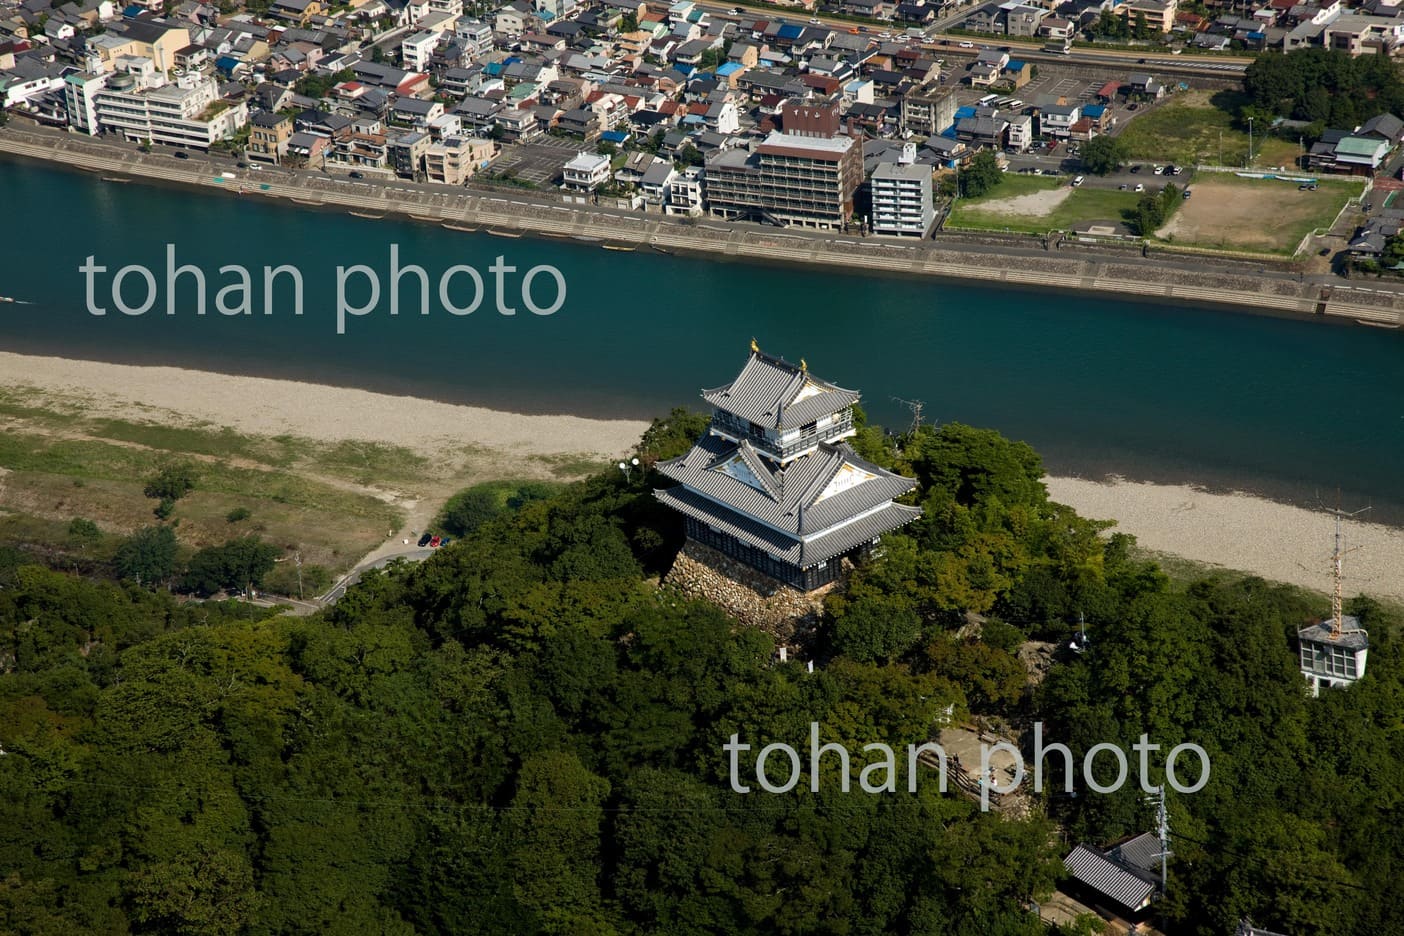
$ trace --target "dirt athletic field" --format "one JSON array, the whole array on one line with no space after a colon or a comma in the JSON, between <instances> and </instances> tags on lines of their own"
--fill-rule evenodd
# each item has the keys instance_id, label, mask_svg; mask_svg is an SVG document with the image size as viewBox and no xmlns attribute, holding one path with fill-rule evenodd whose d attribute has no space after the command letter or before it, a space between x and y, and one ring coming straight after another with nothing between
<instances>
[{"instance_id":1,"label":"dirt athletic field","mask_svg":"<svg viewBox=\"0 0 1404 936\"><path fill-rule=\"evenodd\" d=\"M1310 230L1329 227L1347 200L1360 192L1359 184L1344 182L1321 182L1317 191L1300 191L1296 183L1286 181L1247 179L1232 175L1201 175L1190 184L1191 197L1183 202L1169 224L1159 230L1157 236L1177 242L1209 247L1224 247L1287 253L1292 251Z\"/></svg>"}]
</instances>

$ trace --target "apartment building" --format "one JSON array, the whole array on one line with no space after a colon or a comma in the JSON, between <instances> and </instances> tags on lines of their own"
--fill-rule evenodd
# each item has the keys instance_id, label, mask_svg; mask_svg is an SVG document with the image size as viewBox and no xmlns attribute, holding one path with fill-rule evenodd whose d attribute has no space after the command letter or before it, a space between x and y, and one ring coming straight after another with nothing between
<instances>
[{"instance_id":1,"label":"apartment building","mask_svg":"<svg viewBox=\"0 0 1404 936\"><path fill-rule=\"evenodd\" d=\"M737 149L723 151L705 165L705 199L711 213L728 218L757 217L784 225L830 229L841 228L853 212L853 197L862 179L861 147L854 138L845 136L819 137L774 131L751 152Z\"/></svg>"},{"instance_id":2,"label":"apartment building","mask_svg":"<svg viewBox=\"0 0 1404 936\"><path fill-rule=\"evenodd\" d=\"M191 77L176 84L149 85L139 74L126 72L112 76L103 88L94 94L97 122L102 129L118 133L131 140L207 149L215 142L232 136L247 123L248 114L245 102L231 102L220 98L217 82L212 78ZM164 81L158 75L149 79L155 82Z\"/></svg>"},{"instance_id":3,"label":"apartment building","mask_svg":"<svg viewBox=\"0 0 1404 936\"><path fill-rule=\"evenodd\" d=\"M954 124L957 107L955 90L932 83L913 88L904 95L901 102L901 119L903 128L929 136L939 134Z\"/></svg>"},{"instance_id":4,"label":"apartment building","mask_svg":"<svg viewBox=\"0 0 1404 936\"><path fill-rule=\"evenodd\" d=\"M462 185L489 164L495 152L495 143L486 139L456 136L433 143L425 150L424 156L427 181L450 185Z\"/></svg>"},{"instance_id":5,"label":"apartment building","mask_svg":"<svg viewBox=\"0 0 1404 936\"><path fill-rule=\"evenodd\" d=\"M933 199L931 167L912 163L887 164L878 165L871 178L872 215L871 220L873 234L924 238L931 232L936 217ZM913 157L915 146L908 144L909 148Z\"/></svg>"}]
</instances>

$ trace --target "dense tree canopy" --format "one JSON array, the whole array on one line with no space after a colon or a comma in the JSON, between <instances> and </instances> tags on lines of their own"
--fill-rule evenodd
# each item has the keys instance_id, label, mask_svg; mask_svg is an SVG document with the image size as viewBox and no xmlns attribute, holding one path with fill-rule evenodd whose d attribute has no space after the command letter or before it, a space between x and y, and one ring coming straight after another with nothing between
<instances>
[{"instance_id":1,"label":"dense tree canopy","mask_svg":"<svg viewBox=\"0 0 1404 936\"><path fill-rule=\"evenodd\" d=\"M1295 667L1291 636L1320 607L1296 592L1248 578L1176 585L1121 537L1047 499L1038 454L993 432L953 424L893 439L859 419L862 453L916 477L925 514L829 599L814 668L777 661L772 638L653 581L679 543L678 521L652 498L658 475L607 473L490 516L426 563L371 572L335 606L313 617L248 619L250 609L74 577L0 555L0 932L31 933L392 934L1045 934L1026 906L1058 883L1060 837L1103 842L1148 828L1140 794L1052 798L1029 820L1002 819L919 773L916 793L859 792L859 763L825 759L812 779L806 757L792 792L735 794L723 745L734 734L753 746L738 764L753 779L756 748L776 740L804 749L812 722L846 748L929 740L939 719L976 714L1042 719L1079 754L1099 741L1203 744L1213 759L1213 780L1201 793L1174 797L1170 932L1225 933L1242 915L1294 934L1400 932L1400 817L1404 654L1388 612L1366 601L1353 608L1372 630L1370 675L1356 687L1309 700ZM1082 656L1059 649L1043 685L1032 689L1017 653L1027 636L1064 643L1082 614L1093 642ZM680 413L651 428L640 454L673 455L696 425Z\"/></svg>"},{"instance_id":2,"label":"dense tree canopy","mask_svg":"<svg viewBox=\"0 0 1404 936\"><path fill-rule=\"evenodd\" d=\"M1381 113L1404 113L1404 85L1393 60L1387 55L1351 55L1344 51L1312 46L1285 54L1267 53L1256 58L1246 70L1244 83L1253 113L1269 118L1281 116L1348 130Z\"/></svg>"}]
</instances>

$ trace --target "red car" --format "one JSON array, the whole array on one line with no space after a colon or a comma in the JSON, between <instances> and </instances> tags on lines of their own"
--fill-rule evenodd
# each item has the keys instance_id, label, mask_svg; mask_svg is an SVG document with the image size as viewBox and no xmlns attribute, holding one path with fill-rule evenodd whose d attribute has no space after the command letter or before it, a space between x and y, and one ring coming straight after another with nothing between
<instances>
[{"instance_id":1,"label":"red car","mask_svg":"<svg viewBox=\"0 0 1404 936\"><path fill-rule=\"evenodd\" d=\"M430 548L438 548L441 544L441 536L433 536L429 544Z\"/></svg>"}]
</instances>

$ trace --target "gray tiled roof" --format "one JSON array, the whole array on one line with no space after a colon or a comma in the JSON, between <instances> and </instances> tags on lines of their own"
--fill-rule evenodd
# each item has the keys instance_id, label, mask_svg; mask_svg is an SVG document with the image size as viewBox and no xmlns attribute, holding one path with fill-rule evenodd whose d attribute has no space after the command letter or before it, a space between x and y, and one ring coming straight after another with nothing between
<instances>
[{"instance_id":1,"label":"gray tiled roof","mask_svg":"<svg viewBox=\"0 0 1404 936\"><path fill-rule=\"evenodd\" d=\"M810 454L797 459L782 469L760 456L748 441L734 442L709 432L685 456L658 464L658 471L696 493L790 536L811 536L889 502L915 487L917 481L889 472L858 457L848 446L822 443ZM827 496L822 496L841 471L846 475Z\"/></svg>"},{"instance_id":2,"label":"gray tiled roof","mask_svg":"<svg viewBox=\"0 0 1404 936\"><path fill-rule=\"evenodd\" d=\"M821 417L835 413L859 401L860 394L816 378L799 364L794 364L754 351L737 378L727 385L702 392L703 399L713 406L768 428L785 429L800 427ZM801 400L796 400L807 387L812 393ZM813 388L822 392L812 394Z\"/></svg>"},{"instance_id":3,"label":"gray tiled roof","mask_svg":"<svg viewBox=\"0 0 1404 936\"><path fill-rule=\"evenodd\" d=\"M760 523L735 513L682 486L655 492L660 501L684 514L733 536L742 542L765 552L780 561L803 568L808 568L848 552L918 518L922 512L917 508L894 504L822 536L806 541L790 538Z\"/></svg>"},{"instance_id":4,"label":"gray tiled roof","mask_svg":"<svg viewBox=\"0 0 1404 936\"><path fill-rule=\"evenodd\" d=\"M1111 851L1112 855L1124 864L1150 871L1158 869L1160 861L1161 848L1159 840L1155 834L1147 832L1135 837L1116 846Z\"/></svg>"},{"instance_id":5,"label":"gray tiled roof","mask_svg":"<svg viewBox=\"0 0 1404 936\"><path fill-rule=\"evenodd\" d=\"M1131 910L1139 909L1147 903L1155 889L1155 884L1126 868L1112 861L1096 850L1084 845L1078 845L1064 858L1064 865L1070 875L1080 882Z\"/></svg>"}]
</instances>

